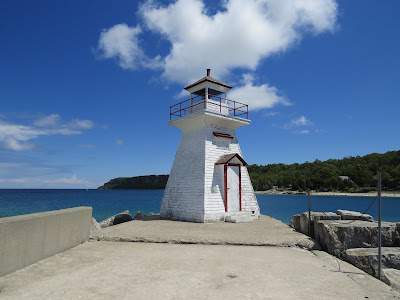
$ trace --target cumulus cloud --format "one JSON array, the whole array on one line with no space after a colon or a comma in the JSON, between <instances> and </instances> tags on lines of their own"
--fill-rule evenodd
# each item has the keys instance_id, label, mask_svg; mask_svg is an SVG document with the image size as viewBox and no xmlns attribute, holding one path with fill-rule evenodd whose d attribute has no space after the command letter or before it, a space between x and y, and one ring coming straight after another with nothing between
<instances>
[{"instance_id":1,"label":"cumulus cloud","mask_svg":"<svg viewBox=\"0 0 400 300\"><path fill-rule=\"evenodd\" d=\"M105 58L116 58L121 67L127 68L159 66L163 71L163 78L171 82L187 84L202 77L205 68L209 67L213 69L213 73L216 78L223 79L228 76L233 69L256 70L262 60L274 54L283 52L293 45L299 42L305 33L318 34L335 30L337 11L337 4L335 0L293 0L289 1L275 0L224 0L215 14L209 14L205 5L202 0L178 0L166 6L151 0L147 0L139 7L139 15L143 24L131 27L125 24L119 24L103 31L100 36L98 48ZM139 38L143 33L142 27L160 36L170 43L170 51L162 57L158 56L154 59L148 59L139 44Z\"/></svg>"},{"instance_id":2,"label":"cumulus cloud","mask_svg":"<svg viewBox=\"0 0 400 300\"><path fill-rule=\"evenodd\" d=\"M300 116L300 117L293 119L288 123L284 125L283 129L291 129L299 127L303 127L312 126L313 124L311 121L304 116ZM302 134L308 134L309 132L309 130L305 129L301 130L297 130L293 132L295 133Z\"/></svg>"},{"instance_id":3,"label":"cumulus cloud","mask_svg":"<svg viewBox=\"0 0 400 300\"><path fill-rule=\"evenodd\" d=\"M104 29L101 34L98 44L98 49L100 52L102 57L107 58L115 58L120 66L125 69L133 69L140 67L157 68L160 64L160 57L158 56L153 59L148 59L139 45L139 36L142 32L140 26L130 27L126 24L118 24L108 29Z\"/></svg>"},{"instance_id":4,"label":"cumulus cloud","mask_svg":"<svg viewBox=\"0 0 400 300\"><path fill-rule=\"evenodd\" d=\"M242 85L237 87L230 91L229 98L249 105L249 110L257 110L265 108L271 108L279 104L287 106L292 104L284 97L280 95L278 90L275 86L270 86L267 84L263 84L258 86L253 84L254 78L251 74L243 74L243 81Z\"/></svg>"},{"instance_id":5,"label":"cumulus cloud","mask_svg":"<svg viewBox=\"0 0 400 300\"><path fill-rule=\"evenodd\" d=\"M27 151L34 150L37 148L35 144L29 141L39 138L40 136L61 135L72 135L81 134L83 130L92 128L95 124L89 120L82 120L76 119L70 122L64 122L58 114L51 114L53 115L46 116L36 119L33 123L34 126L10 123L8 122L0 121L0 141L2 144L4 150L15 151Z\"/></svg>"}]
</instances>

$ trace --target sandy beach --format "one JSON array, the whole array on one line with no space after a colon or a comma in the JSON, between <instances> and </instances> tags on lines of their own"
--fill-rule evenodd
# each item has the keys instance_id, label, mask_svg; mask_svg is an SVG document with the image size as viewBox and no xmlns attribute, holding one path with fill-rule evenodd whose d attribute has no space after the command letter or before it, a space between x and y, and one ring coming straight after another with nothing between
<instances>
[{"instance_id":1,"label":"sandy beach","mask_svg":"<svg viewBox=\"0 0 400 300\"><path fill-rule=\"evenodd\" d=\"M317 192L313 190L312 189L311 194L311 195L326 196L342 196L363 197L373 197L377 196L377 192L359 193L334 192ZM303 192L288 190L281 190L269 189L271 190L261 191L255 191L256 194L261 194L282 195L304 195L307 193ZM381 197L400 197L400 191L383 191L381 195L383 196Z\"/></svg>"}]
</instances>

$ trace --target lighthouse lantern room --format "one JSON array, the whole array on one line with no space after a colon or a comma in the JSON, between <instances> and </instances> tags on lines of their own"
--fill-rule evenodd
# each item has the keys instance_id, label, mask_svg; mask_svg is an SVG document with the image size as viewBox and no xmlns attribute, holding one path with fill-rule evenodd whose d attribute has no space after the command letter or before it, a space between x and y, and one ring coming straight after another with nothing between
<instances>
[{"instance_id":1,"label":"lighthouse lantern room","mask_svg":"<svg viewBox=\"0 0 400 300\"><path fill-rule=\"evenodd\" d=\"M182 130L182 135L165 190L160 209L161 217L179 220L197 222L216 222L220 221L241 222L250 222L259 216L259 208L250 179L235 132L238 127L250 124L247 105L227 98L227 93L232 87L211 77L209 68L207 71L207 76L184 88L190 93L190 98L170 107L170 120L168 124Z\"/></svg>"}]
</instances>

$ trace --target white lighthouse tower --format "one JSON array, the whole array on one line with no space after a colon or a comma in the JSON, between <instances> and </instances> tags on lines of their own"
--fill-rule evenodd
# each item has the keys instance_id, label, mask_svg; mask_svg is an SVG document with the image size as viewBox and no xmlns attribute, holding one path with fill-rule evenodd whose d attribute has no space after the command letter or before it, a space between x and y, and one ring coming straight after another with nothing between
<instances>
[{"instance_id":1,"label":"white lighthouse tower","mask_svg":"<svg viewBox=\"0 0 400 300\"><path fill-rule=\"evenodd\" d=\"M226 93L232 87L209 76L211 70L207 68L207 76L184 88L190 93L190 99L177 104L170 107L170 118L169 125L182 129L182 135L165 190L160 210L161 217L179 220L197 222L216 222L220 221L243 222L251 221L259 216L259 208L249 176L235 132L236 128L250 124L248 117L248 105L227 99Z\"/></svg>"}]
</instances>

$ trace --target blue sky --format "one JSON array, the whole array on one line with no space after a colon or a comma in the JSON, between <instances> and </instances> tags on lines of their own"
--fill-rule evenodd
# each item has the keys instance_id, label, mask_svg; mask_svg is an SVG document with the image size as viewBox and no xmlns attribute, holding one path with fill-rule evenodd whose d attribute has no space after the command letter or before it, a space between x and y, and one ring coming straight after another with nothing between
<instances>
[{"instance_id":1,"label":"blue sky","mask_svg":"<svg viewBox=\"0 0 400 300\"><path fill-rule=\"evenodd\" d=\"M197 0L157 1L31 1L5 0L0 2L0 188L95 188L114 177L169 173L180 138L180 130L166 125L169 118L169 106L186 99L182 87L204 76L206 68L211 68L211 75L235 87L227 98L249 103L251 125L237 129L237 134L246 161L251 164L289 163L340 158L399 149L400 110L399 97L400 44L399 39L400 18L396 15L400 8L399 1L350 1L316 0L307 1L247 0L205 1Z\"/></svg>"}]
</instances>

